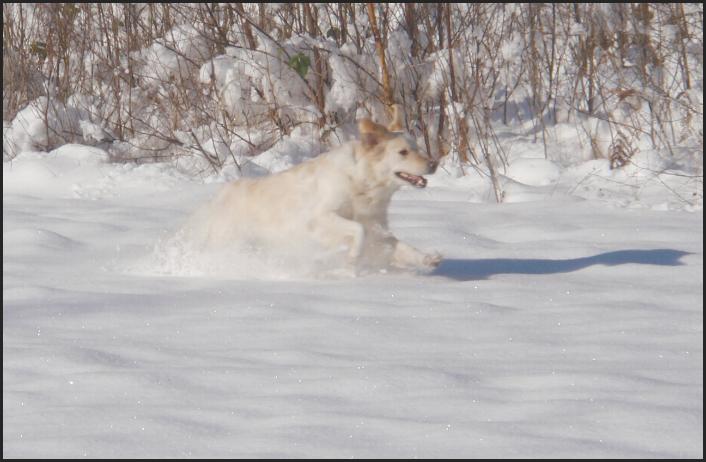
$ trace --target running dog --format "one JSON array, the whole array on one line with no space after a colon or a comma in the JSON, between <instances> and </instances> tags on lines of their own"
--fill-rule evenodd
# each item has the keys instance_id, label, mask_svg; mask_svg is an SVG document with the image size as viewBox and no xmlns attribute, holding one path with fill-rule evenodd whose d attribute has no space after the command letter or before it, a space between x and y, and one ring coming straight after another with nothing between
<instances>
[{"instance_id":1,"label":"running dog","mask_svg":"<svg viewBox=\"0 0 706 462\"><path fill-rule=\"evenodd\" d=\"M312 239L329 250L342 251L353 268L366 264L416 269L435 268L443 258L437 253L424 253L397 239L390 231L388 225L388 210L392 196L403 184L423 189L428 182L422 175L434 173L438 163L420 153L413 139L403 131L403 123L399 107L394 106L392 122L386 127L365 118L358 122L359 138L285 171L261 178L240 179L226 185L217 195L200 219L206 245L212 248L237 242L288 243L293 246L301 238Z\"/></svg>"}]
</instances>

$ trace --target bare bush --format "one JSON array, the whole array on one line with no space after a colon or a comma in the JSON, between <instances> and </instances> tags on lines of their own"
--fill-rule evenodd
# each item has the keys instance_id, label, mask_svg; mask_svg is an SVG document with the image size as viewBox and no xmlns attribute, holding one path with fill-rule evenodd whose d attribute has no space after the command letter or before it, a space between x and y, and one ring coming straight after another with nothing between
<instances>
[{"instance_id":1,"label":"bare bush","mask_svg":"<svg viewBox=\"0 0 706 462\"><path fill-rule=\"evenodd\" d=\"M4 157L13 157L18 149L49 149L70 140L104 145L116 160L146 161L195 158L194 169L217 171L230 161L238 167L244 158L260 153L298 129L325 143L340 139L356 117L366 114L382 118L394 102L406 107L408 125L434 157L443 157L464 172L474 171L492 178L498 200L503 198L498 176L507 160L492 128L497 122L508 125L529 123L546 148L553 125L566 122L580 125L588 140L597 140L594 121L603 121L610 135L609 149L594 143L593 157L620 158L637 149L637 138L648 139L652 147L670 151L677 145L703 146L703 7L699 4L307 4L3 4L3 118L12 136L20 129L18 117L27 106L43 114L44 136L4 143Z\"/></svg>"}]
</instances>

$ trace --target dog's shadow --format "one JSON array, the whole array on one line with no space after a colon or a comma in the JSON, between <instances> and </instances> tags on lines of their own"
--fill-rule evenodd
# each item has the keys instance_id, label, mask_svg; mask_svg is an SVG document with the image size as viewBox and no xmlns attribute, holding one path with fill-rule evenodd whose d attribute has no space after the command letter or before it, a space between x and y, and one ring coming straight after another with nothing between
<instances>
[{"instance_id":1,"label":"dog's shadow","mask_svg":"<svg viewBox=\"0 0 706 462\"><path fill-rule=\"evenodd\" d=\"M440 276L460 281L483 280L499 274L528 274L535 275L565 273L572 272L596 265L612 266L630 264L669 266L676 266L685 265L679 260L690 253L671 249L654 249L652 250L623 250L603 253L594 256L571 259L554 260L548 259L444 259L436 269L430 274L434 276Z\"/></svg>"}]
</instances>

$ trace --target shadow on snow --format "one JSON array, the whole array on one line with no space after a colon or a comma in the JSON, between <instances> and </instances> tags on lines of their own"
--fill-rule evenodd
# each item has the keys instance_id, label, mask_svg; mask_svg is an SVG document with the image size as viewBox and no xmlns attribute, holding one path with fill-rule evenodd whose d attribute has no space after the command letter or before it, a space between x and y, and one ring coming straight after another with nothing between
<instances>
[{"instance_id":1,"label":"shadow on snow","mask_svg":"<svg viewBox=\"0 0 706 462\"><path fill-rule=\"evenodd\" d=\"M654 249L652 250L623 250L603 253L594 256L571 259L556 260L546 259L444 259L439 266L430 274L461 281L478 280L485 279L498 274L551 274L572 272L596 265L612 266L630 264L669 266L676 266L685 265L679 260L689 252L670 249Z\"/></svg>"}]
</instances>

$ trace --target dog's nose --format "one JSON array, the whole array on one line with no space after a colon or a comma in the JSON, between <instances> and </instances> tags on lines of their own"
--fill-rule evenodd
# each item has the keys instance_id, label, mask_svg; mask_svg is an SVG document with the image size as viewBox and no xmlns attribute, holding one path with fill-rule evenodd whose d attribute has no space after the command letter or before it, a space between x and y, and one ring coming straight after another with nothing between
<instances>
[{"instance_id":1,"label":"dog's nose","mask_svg":"<svg viewBox=\"0 0 706 462\"><path fill-rule=\"evenodd\" d=\"M429 173L432 174L435 172L438 166L438 161L429 161L428 164Z\"/></svg>"}]
</instances>

